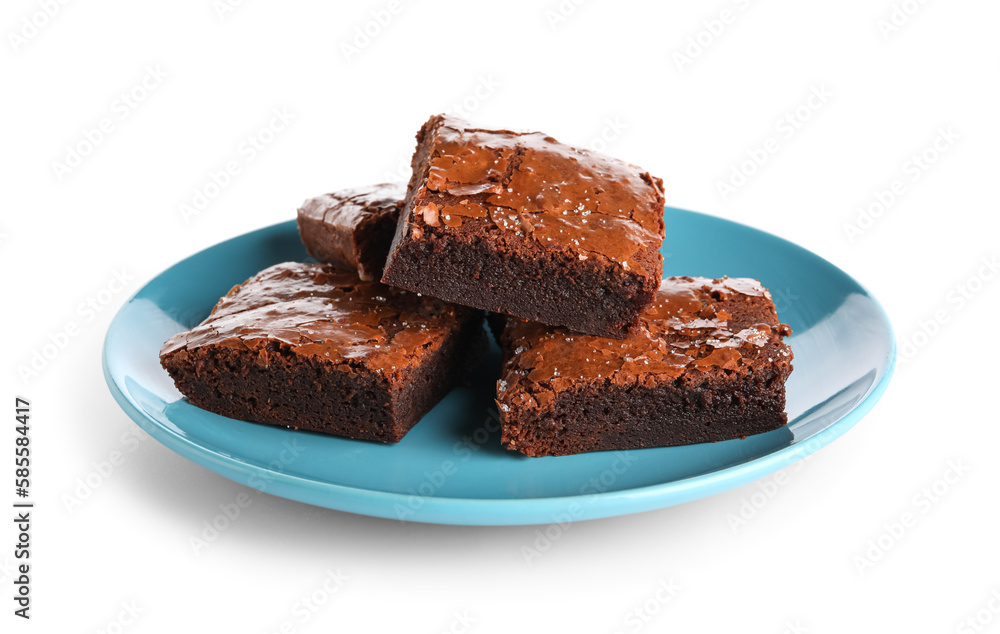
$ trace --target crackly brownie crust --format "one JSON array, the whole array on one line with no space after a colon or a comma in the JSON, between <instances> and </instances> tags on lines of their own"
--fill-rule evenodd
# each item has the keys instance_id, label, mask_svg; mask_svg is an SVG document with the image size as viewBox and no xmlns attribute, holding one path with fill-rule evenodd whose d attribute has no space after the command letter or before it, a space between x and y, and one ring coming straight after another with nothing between
<instances>
[{"instance_id":1,"label":"crackly brownie crust","mask_svg":"<svg viewBox=\"0 0 1000 634\"><path fill-rule=\"evenodd\" d=\"M228 417L367 440L397 443L420 418L441 399L485 352L486 342L480 312L360 279L354 273L319 264L285 263L270 267L226 294L203 323L168 340L161 350L161 363L192 404Z\"/></svg>"},{"instance_id":2,"label":"crackly brownie crust","mask_svg":"<svg viewBox=\"0 0 1000 634\"><path fill-rule=\"evenodd\" d=\"M467 305L602 336L623 337L653 297L662 275L661 245L664 237L662 181L634 166L593 152L569 147L542 133L479 129L451 116L439 115L431 118L418 133L418 146L412 162L414 170L382 279L385 283Z\"/></svg>"},{"instance_id":3,"label":"crackly brownie crust","mask_svg":"<svg viewBox=\"0 0 1000 634\"><path fill-rule=\"evenodd\" d=\"M309 199L298 209L297 220L301 239L307 250L317 261L357 272L363 281L376 280L380 278L406 192L405 183L384 183L370 186L343 190Z\"/></svg>"},{"instance_id":4,"label":"crackly brownie crust","mask_svg":"<svg viewBox=\"0 0 1000 634\"><path fill-rule=\"evenodd\" d=\"M664 279L651 306L643 313L638 326L623 341L584 335L517 319L506 319L501 332L495 317L490 321L495 333L499 330L504 359L497 399L503 429L502 443L529 456L562 455L593 451L680 445L740 438L776 429L786 424L784 384L791 371L792 350L782 340L791 330L778 322L771 296L756 280L741 278L716 279L681 277Z\"/></svg>"}]
</instances>

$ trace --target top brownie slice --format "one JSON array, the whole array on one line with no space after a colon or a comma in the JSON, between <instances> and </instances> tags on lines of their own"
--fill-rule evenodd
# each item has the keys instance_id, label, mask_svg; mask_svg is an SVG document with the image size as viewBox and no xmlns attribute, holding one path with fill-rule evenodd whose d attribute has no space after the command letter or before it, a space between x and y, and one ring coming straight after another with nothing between
<instances>
[{"instance_id":1,"label":"top brownie slice","mask_svg":"<svg viewBox=\"0 0 1000 634\"><path fill-rule=\"evenodd\" d=\"M412 161L413 173L383 275L382 282L451 301L599 336L623 338L653 297L662 276L663 192L661 180L633 165L589 151L565 145L542 133L479 129L455 117L436 115L424 124L417 137L418 146Z\"/></svg>"},{"instance_id":2,"label":"top brownie slice","mask_svg":"<svg viewBox=\"0 0 1000 634\"><path fill-rule=\"evenodd\" d=\"M301 239L310 255L318 261L349 270L355 270L363 281L370 281L380 278L406 192L406 185L399 183L385 183L365 187L343 190L309 199L298 209L297 220Z\"/></svg>"}]
</instances>

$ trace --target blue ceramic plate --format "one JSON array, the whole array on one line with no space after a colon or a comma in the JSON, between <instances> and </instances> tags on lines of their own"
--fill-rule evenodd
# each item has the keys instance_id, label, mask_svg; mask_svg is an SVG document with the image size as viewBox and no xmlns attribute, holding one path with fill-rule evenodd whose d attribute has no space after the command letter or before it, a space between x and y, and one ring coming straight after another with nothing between
<instances>
[{"instance_id":1,"label":"blue ceramic plate","mask_svg":"<svg viewBox=\"0 0 1000 634\"><path fill-rule=\"evenodd\" d=\"M747 439L690 446L531 459L501 448L493 400L498 350L476 372L471 388L457 388L439 404L397 445L383 445L236 421L202 410L187 403L158 362L158 353L165 339L200 322L222 294L267 266L284 261L308 260L292 221L244 234L187 258L153 279L123 306L109 327L104 350L104 371L110 390L121 407L137 424L170 449L233 480L273 494L329 508L374 516L434 523L482 525L538 524L605 517L655 509L701 498L751 482L800 459L837 438L864 416L886 389L895 361L894 335L882 307L860 284L820 257L775 236L714 217L668 208L665 213L669 236L663 247L666 274L757 278L772 291L781 320L793 328L794 369L787 385L787 410L791 423L785 428Z\"/></svg>"}]
</instances>

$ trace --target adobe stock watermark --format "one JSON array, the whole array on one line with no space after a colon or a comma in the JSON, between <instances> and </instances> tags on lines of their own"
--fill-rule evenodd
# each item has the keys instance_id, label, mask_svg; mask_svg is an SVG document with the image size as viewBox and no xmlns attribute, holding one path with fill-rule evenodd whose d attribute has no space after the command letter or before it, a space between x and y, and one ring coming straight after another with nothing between
<instances>
[{"instance_id":1,"label":"adobe stock watermark","mask_svg":"<svg viewBox=\"0 0 1000 634\"><path fill-rule=\"evenodd\" d=\"M559 2L552 5L543 12L543 16L548 24L551 31L555 31L561 26L566 23L575 15L577 10L590 0L559 0Z\"/></svg>"},{"instance_id":2,"label":"adobe stock watermark","mask_svg":"<svg viewBox=\"0 0 1000 634\"><path fill-rule=\"evenodd\" d=\"M386 170L383 174L382 180L385 182L407 183L412 175L411 156L400 155L397 159L395 166L391 169Z\"/></svg>"},{"instance_id":3,"label":"adobe stock watermark","mask_svg":"<svg viewBox=\"0 0 1000 634\"><path fill-rule=\"evenodd\" d=\"M223 21L238 9L245 5L246 0L213 0L212 5L213 10L220 22Z\"/></svg>"},{"instance_id":4,"label":"adobe stock watermark","mask_svg":"<svg viewBox=\"0 0 1000 634\"><path fill-rule=\"evenodd\" d=\"M76 478L71 492L64 492L61 498L65 510L68 515L72 515L84 505L117 471L138 448L149 439L149 435L133 425L119 437L119 446L108 453L105 458L93 463L91 470L84 475Z\"/></svg>"},{"instance_id":5,"label":"adobe stock watermark","mask_svg":"<svg viewBox=\"0 0 1000 634\"><path fill-rule=\"evenodd\" d=\"M94 322L112 303L114 299L129 288L134 278L125 268L112 270L110 277L102 288L78 303L73 312L74 318L70 319L62 326L53 331L49 331L45 337L46 341L32 349L27 361L17 366L17 372L24 386L28 386L48 368L72 342L84 332L88 324Z\"/></svg>"},{"instance_id":6,"label":"adobe stock watermark","mask_svg":"<svg viewBox=\"0 0 1000 634\"><path fill-rule=\"evenodd\" d=\"M887 15L880 18L876 21L876 26L884 42L887 42L911 21L929 1L927 0L903 0L900 2L894 2L891 7Z\"/></svg>"},{"instance_id":7,"label":"adobe stock watermark","mask_svg":"<svg viewBox=\"0 0 1000 634\"><path fill-rule=\"evenodd\" d=\"M410 520L426 503L427 499L435 496L449 480L459 472L461 465L468 462L501 428L498 411L494 408L490 408L482 423L470 434L465 435L454 443L452 450L455 459L444 460L437 468L424 471L422 480L414 487L408 488L404 503L397 502L393 508L394 515L401 521Z\"/></svg>"},{"instance_id":8,"label":"adobe stock watermark","mask_svg":"<svg viewBox=\"0 0 1000 634\"><path fill-rule=\"evenodd\" d=\"M474 86L468 93L444 112L467 119L480 109L484 103L493 97L502 84L496 79L492 73L486 73L478 76Z\"/></svg>"},{"instance_id":9,"label":"adobe stock watermark","mask_svg":"<svg viewBox=\"0 0 1000 634\"><path fill-rule=\"evenodd\" d=\"M121 634L133 626L145 610L144 606L134 599L131 599L120 602L116 616L101 627L96 630L97 634Z\"/></svg>"},{"instance_id":10,"label":"adobe stock watermark","mask_svg":"<svg viewBox=\"0 0 1000 634\"><path fill-rule=\"evenodd\" d=\"M750 0L731 0L728 4L709 17L703 20L698 30L686 38L683 46L675 50L672 55L672 59L677 70L682 73L689 68L726 33L728 29L738 21L740 15L746 12L754 3Z\"/></svg>"},{"instance_id":11,"label":"adobe stock watermark","mask_svg":"<svg viewBox=\"0 0 1000 634\"><path fill-rule=\"evenodd\" d=\"M295 634L299 628L306 625L327 605L334 599L351 578L338 569L334 570L327 569L321 582L311 591L301 596L292 604L287 617L276 626L267 630L268 634Z\"/></svg>"},{"instance_id":12,"label":"adobe stock watermark","mask_svg":"<svg viewBox=\"0 0 1000 634\"><path fill-rule=\"evenodd\" d=\"M979 634L984 632L1000 619L1000 588L993 588L987 597L982 603L982 607L965 617L955 626L955 634Z\"/></svg>"},{"instance_id":13,"label":"adobe stock watermark","mask_svg":"<svg viewBox=\"0 0 1000 634\"><path fill-rule=\"evenodd\" d=\"M471 615L468 610L463 610L453 612L446 628L437 630L438 632L450 634L464 634L473 631L473 625L479 620Z\"/></svg>"},{"instance_id":14,"label":"adobe stock watermark","mask_svg":"<svg viewBox=\"0 0 1000 634\"><path fill-rule=\"evenodd\" d=\"M390 0L382 7L371 11L368 19L354 27L353 32L342 40L340 44L340 49L345 61L349 63L355 59L384 33L402 11L406 3L401 0Z\"/></svg>"},{"instance_id":15,"label":"adobe stock watermark","mask_svg":"<svg viewBox=\"0 0 1000 634\"><path fill-rule=\"evenodd\" d=\"M282 473L304 453L306 448L299 444L297 436L283 442L282 447L275 458L266 465L269 471L250 475L247 484L253 490L252 494L245 491L239 492L231 502L220 503L216 514L203 522L198 533L189 536L188 542L194 554L199 557L241 518L252 505L256 497L265 492L276 479L272 472Z\"/></svg>"},{"instance_id":16,"label":"adobe stock watermark","mask_svg":"<svg viewBox=\"0 0 1000 634\"><path fill-rule=\"evenodd\" d=\"M941 475L912 496L908 508L892 520L883 524L881 533L869 540L862 550L851 558L856 571L860 576L866 575L918 525L969 473L972 469L971 465L961 459L951 459Z\"/></svg>"},{"instance_id":17,"label":"adobe stock watermark","mask_svg":"<svg viewBox=\"0 0 1000 634\"><path fill-rule=\"evenodd\" d=\"M901 366L905 366L940 333L956 314L964 310L987 286L1000 272L1000 257L995 253L981 258L977 270L963 281L957 284L947 291L944 298L945 305L935 310L931 316L917 321L917 327L908 334L898 339L898 358Z\"/></svg>"},{"instance_id":18,"label":"adobe stock watermark","mask_svg":"<svg viewBox=\"0 0 1000 634\"><path fill-rule=\"evenodd\" d=\"M237 145L234 154L229 158L224 160L217 169L210 170L199 184L195 186L189 199L178 205L179 214L185 223L189 223L207 210L215 200L219 198L245 170L251 164L268 148L275 142L279 135L287 129L297 116L286 107L277 107L272 109L270 116L264 124L243 138Z\"/></svg>"},{"instance_id":19,"label":"adobe stock watermark","mask_svg":"<svg viewBox=\"0 0 1000 634\"><path fill-rule=\"evenodd\" d=\"M728 177L716 180L715 187L723 202L727 201L750 181L787 142L791 141L814 116L828 105L834 95L824 84L810 86L807 97L798 105L787 111L776 120L773 126L776 135L766 137L764 141L745 150L745 157L732 164Z\"/></svg>"},{"instance_id":20,"label":"adobe stock watermark","mask_svg":"<svg viewBox=\"0 0 1000 634\"><path fill-rule=\"evenodd\" d=\"M479 75L470 89L461 97L450 106L444 110L444 113L468 119L496 94L503 84L490 72ZM408 182L412 174L411 160L412 154L398 156L393 168L386 170L383 174L383 182Z\"/></svg>"},{"instance_id":21,"label":"adobe stock watermark","mask_svg":"<svg viewBox=\"0 0 1000 634\"><path fill-rule=\"evenodd\" d=\"M793 620L786 620L781 634L807 634L811 629L797 619Z\"/></svg>"},{"instance_id":22,"label":"adobe stock watermark","mask_svg":"<svg viewBox=\"0 0 1000 634\"><path fill-rule=\"evenodd\" d=\"M614 115L605 118L601 129L597 135L591 139L585 147L589 150L600 153L605 153L614 143L620 139L624 132L628 129L628 125L623 121L620 115Z\"/></svg>"},{"instance_id":23,"label":"adobe stock watermark","mask_svg":"<svg viewBox=\"0 0 1000 634\"><path fill-rule=\"evenodd\" d=\"M584 517L588 506L596 501L599 494L610 490L615 484L620 476L627 472L640 457L635 453L619 451L612 454L614 457L609 466L583 484L579 489L580 501L571 501L564 510L552 515L552 522L543 529L535 529L533 542L521 546L520 551L526 563L531 566L539 558L551 550L570 528L574 522Z\"/></svg>"},{"instance_id":24,"label":"adobe stock watermark","mask_svg":"<svg viewBox=\"0 0 1000 634\"><path fill-rule=\"evenodd\" d=\"M433 497L445 484L452 477L458 473L459 464L452 460L445 460L435 469L424 471L422 480L414 487L409 487L405 503L396 503L393 508L395 517L401 521L408 520L424 506L428 498Z\"/></svg>"},{"instance_id":25,"label":"adobe stock watermark","mask_svg":"<svg viewBox=\"0 0 1000 634\"><path fill-rule=\"evenodd\" d=\"M736 534L748 525L782 489L789 481L790 475L800 472L812 455L808 455L804 459L769 476L754 483L756 491L741 498L738 509L727 514L726 520L732 534Z\"/></svg>"},{"instance_id":26,"label":"adobe stock watermark","mask_svg":"<svg viewBox=\"0 0 1000 634\"><path fill-rule=\"evenodd\" d=\"M36 9L21 17L19 24L8 32L8 41L14 53L18 55L25 46L43 32L61 12L64 7L69 4L70 0L36 0Z\"/></svg>"},{"instance_id":27,"label":"adobe stock watermark","mask_svg":"<svg viewBox=\"0 0 1000 634\"><path fill-rule=\"evenodd\" d=\"M0 587L12 581L18 577L20 573L18 569L18 564L11 558L5 555L0 560Z\"/></svg>"},{"instance_id":28,"label":"adobe stock watermark","mask_svg":"<svg viewBox=\"0 0 1000 634\"><path fill-rule=\"evenodd\" d=\"M915 184L922 180L933 167L939 163L944 155L950 151L961 137L951 126L945 126L937 129L933 140L909 157L902 165L897 175L884 186L876 189L866 202L857 207L854 220L841 225L849 242L852 246L907 194Z\"/></svg>"},{"instance_id":29,"label":"adobe stock watermark","mask_svg":"<svg viewBox=\"0 0 1000 634\"><path fill-rule=\"evenodd\" d=\"M636 633L641 631L681 592L681 587L672 579L660 579L647 598L638 603L625 614L622 620L623 627L615 630L615 634Z\"/></svg>"},{"instance_id":30,"label":"adobe stock watermark","mask_svg":"<svg viewBox=\"0 0 1000 634\"><path fill-rule=\"evenodd\" d=\"M822 443L813 438L803 443L803 450L806 454L802 459L754 483L757 490L741 498L737 510L726 515L726 521L734 535L744 528L776 497L789 481L791 476L802 471L807 463L813 459L816 451L822 447Z\"/></svg>"},{"instance_id":31,"label":"adobe stock watermark","mask_svg":"<svg viewBox=\"0 0 1000 634\"><path fill-rule=\"evenodd\" d=\"M158 64L146 66L142 78L130 87L113 98L109 105L108 112L95 123L82 129L75 140L66 145L61 160L55 160L51 162L52 171L58 182L63 182L65 178L72 174L108 140L119 128L163 83L169 75Z\"/></svg>"},{"instance_id":32,"label":"adobe stock watermark","mask_svg":"<svg viewBox=\"0 0 1000 634\"><path fill-rule=\"evenodd\" d=\"M794 290L789 287L768 289L775 307L775 310L779 315L792 308L798 301L800 297Z\"/></svg>"}]
</instances>

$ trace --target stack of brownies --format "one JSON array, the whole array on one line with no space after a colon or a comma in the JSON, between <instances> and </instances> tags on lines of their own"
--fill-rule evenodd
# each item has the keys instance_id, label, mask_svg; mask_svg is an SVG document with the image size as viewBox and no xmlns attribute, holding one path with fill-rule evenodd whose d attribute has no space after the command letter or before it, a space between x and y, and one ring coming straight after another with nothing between
<instances>
[{"instance_id":1,"label":"stack of brownies","mask_svg":"<svg viewBox=\"0 0 1000 634\"><path fill-rule=\"evenodd\" d=\"M769 292L754 279L677 277L661 279L664 199L661 180L628 163L565 145L542 133L479 129L451 116L433 116L419 131L410 184L385 184L328 194L307 201L297 213L301 240L318 263L278 263L230 290L203 323L166 341L160 361L192 404L229 417L372 441L397 442L482 358L488 348L483 311L502 351L502 367L496 390L504 447L532 456L677 445L741 438L786 425L784 384L792 369L787 326L779 323Z\"/></svg>"}]
</instances>

